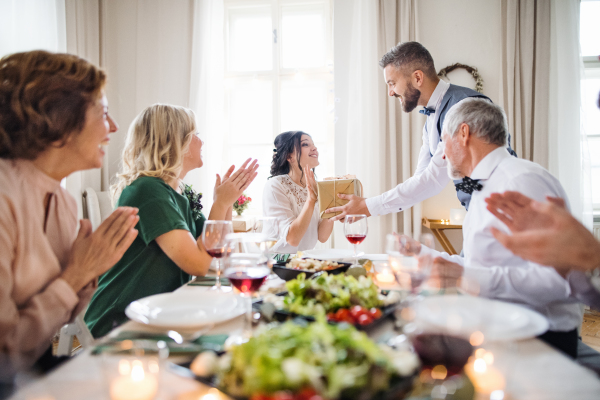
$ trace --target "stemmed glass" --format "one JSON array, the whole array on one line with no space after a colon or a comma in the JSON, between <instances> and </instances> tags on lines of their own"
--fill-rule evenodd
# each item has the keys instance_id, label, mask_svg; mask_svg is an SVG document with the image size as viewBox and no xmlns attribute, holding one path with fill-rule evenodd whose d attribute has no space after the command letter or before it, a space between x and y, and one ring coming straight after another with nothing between
<instances>
[{"instance_id":1,"label":"stemmed glass","mask_svg":"<svg viewBox=\"0 0 600 400\"><path fill-rule=\"evenodd\" d=\"M253 227L252 231L256 239L256 245L260 248L262 255L262 262L269 265L270 256L269 251L275 245L279 239L279 225L276 217L258 217Z\"/></svg>"},{"instance_id":2,"label":"stemmed glass","mask_svg":"<svg viewBox=\"0 0 600 400\"><path fill-rule=\"evenodd\" d=\"M346 237L349 242L353 244L354 248L354 255L355 261L353 265L359 265L358 260L359 252L358 254L357 245L360 243L366 238L368 231L367 216L363 214L359 215L346 215L344 223L344 232Z\"/></svg>"},{"instance_id":3,"label":"stemmed glass","mask_svg":"<svg viewBox=\"0 0 600 400\"><path fill-rule=\"evenodd\" d=\"M206 250L210 256L217 259L216 268L216 281L215 286L211 287L211 290L225 291L229 291L229 288L226 289L221 286L221 258L224 257L227 250L227 245L226 236L233 232L232 224L231 221L215 220L207 220L204 224L202 234L202 241Z\"/></svg>"},{"instance_id":4,"label":"stemmed glass","mask_svg":"<svg viewBox=\"0 0 600 400\"><path fill-rule=\"evenodd\" d=\"M230 235L229 238L226 263L225 275L231 283L240 293L242 299L245 304L246 314L244 330L241 337L234 337L228 342L231 344L239 344L248 340L252 335L252 294L258 291L266 279L270 272L269 268L263 264L259 264L259 260L251 255L243 253L235 253L239 241L245 238L239 235Z\"/></svg>"}]
</instances>

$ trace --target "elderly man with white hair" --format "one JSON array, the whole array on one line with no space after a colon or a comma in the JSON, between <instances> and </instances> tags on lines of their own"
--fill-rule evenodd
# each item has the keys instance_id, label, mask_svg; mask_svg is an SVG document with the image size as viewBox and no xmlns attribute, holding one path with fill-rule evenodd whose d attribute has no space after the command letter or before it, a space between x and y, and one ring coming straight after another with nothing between
<instances>
[{"instance_id":1,"label":"elderly man with white hair","mask_svg":"<svg viewBox=\"0 0 600 400\"><path fill-rule=\"evenodd\" d=\"M443 125L442 136L449 174L452 179L464 179L459 185L463 191L472 193L470 207L463 225L464 257L453 256L423 247L410 239L407 246L420 255L430 253L452 262L454 267L462 272L464 280L478 282L480 296L521 304L546 316L551 329L539 337L575 359L577 353L577 329L582 319L581 309L572 293L569 283L555 270L522 259L504 247L491 233L492 227L508 233L508 228L487 209L485 199L493 193L509 191L519 192L535 200L543 201L548 196L562 198L568 203L566 194L558 180L538 164L511 156L506 150L508 130L505 113L501 108L484 99L469 98L455 105L448 113ZM436 258L438 266L449 266L447 262Z\"/></svg>"}]
</instances>

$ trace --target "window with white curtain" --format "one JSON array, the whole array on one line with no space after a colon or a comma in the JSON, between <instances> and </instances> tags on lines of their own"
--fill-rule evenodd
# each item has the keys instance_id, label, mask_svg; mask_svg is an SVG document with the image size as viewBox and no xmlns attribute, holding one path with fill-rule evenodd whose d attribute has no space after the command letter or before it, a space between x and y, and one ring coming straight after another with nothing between
<instances>
[{"instance_id":1,"label":"window with white curtain","mask_svg":"<svg viewBox=\"0 0 600 400\"><path fill-rule=\"evenodd\" d=\"M316 170L318 177L332 176L334 170L333 53L331 0L225 0L225 116L226 148L223 159L225 165L237 164L250 157L259 159L258 177L246 192L253 199L249 213L259 215L262 211L262 192L270 172L274 138L281 132L301 130L311 135L319 151L320 166Z\"/></svg>"},{"instance_id":2,"label":"window with white curtain","mask_svg":"<svg viewBox=\"0 0 600 400\"><path fill-rule=\"evenodd\" d=\"M581 83L581 97L583 113L582 126L587 137L590 151L592 187L592 194L595 212L600 213L600 110L598 106L598 98L600 91L600 4L600 0L585 0L581 2L580 15L580 42L584 65L584 74Z\"/></svg>"}]
</instances>

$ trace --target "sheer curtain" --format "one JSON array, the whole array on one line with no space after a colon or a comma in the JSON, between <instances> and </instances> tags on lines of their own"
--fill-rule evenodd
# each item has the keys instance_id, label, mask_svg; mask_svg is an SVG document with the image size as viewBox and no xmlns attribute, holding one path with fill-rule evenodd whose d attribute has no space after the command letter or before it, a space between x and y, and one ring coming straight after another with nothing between
<instances>
[{"instance_id":1,"label":"sheer curtain","mask_svg":"<svg viewBox=\"0 0 600 400\"><path fill-rule=\"evenodd\" d=\"M580 83L583 67L580 55L579 34L579 12L580 2L576 0L553 0L551 12L552 29L551 34L550 81L549 155L549 169L560 181L569 196L573 215L579 219L591 230L593 223L593 207L592 203L590 161L587 139L581 126L581 106Z\"/></svg>"},{"instance_id":2,"label":"sheer curtain","mask_svg":"<svg viewBox=\"0 0 600 400\"><path fill-rule=\"evenodd\" d=\"M551 3L546 1L510 0L502 0L502 48L501 103L507 114L509 127L513 139L511 144L520 158L528 159L548 168L548 128L549 106L548 98L549 92L551 9Z\"/></svg>"},{"instance_id":3,"label":"sheer curtain","mask_svg":"<svg viewBox=\"0 0 600 400\"><path fill-rule=\"evenodd\" d=\"M202 150L204 166L200 169L190 172L185 180L188 184L192 184L195 190L203 193L202 202L205 210L210 210L213 200L215 177L218 172L222 176L224 171L220 171L224 142L224 10L223 0L195 0L193 8L194 15L193 20L192 63L190 91L190 106L196 113L199 134L204 142Z\"/></svg>"},{"instance_id":4,"label":"sheer curtain","mask_svg":"<svg viewBox=\"0 0 600 400\"><path fill-rule=\"evenodd\" d=\"M411 127L414 117L409 114L403 114L397 100L388 98L386 88L378 62L383 54L400 41L416 40L415 0L396 1L392 0L381 0L376 2L369 0L354 0L353 5L349 57L345 65L349 66L347 80L343 84L347 85L348 108L342 118L347 118L347 129L335 138L339 141L341 135L346 143L343 154L336 153L336 157L342 157L336 164L338 173L348 173L357 175L364 187L364 195L368 197L380 194L390 189L411 175ZM369 219L369 233L360 250L370 253L380 253L384 251L385 235L397 229L399 220L404 232L408 233L412 232L410 211L406 211L402 214L391 214ZM350 247L343 235L343 227L337 223L334 232L334 247L339 248Z\"/></svg>"}]
</instances>

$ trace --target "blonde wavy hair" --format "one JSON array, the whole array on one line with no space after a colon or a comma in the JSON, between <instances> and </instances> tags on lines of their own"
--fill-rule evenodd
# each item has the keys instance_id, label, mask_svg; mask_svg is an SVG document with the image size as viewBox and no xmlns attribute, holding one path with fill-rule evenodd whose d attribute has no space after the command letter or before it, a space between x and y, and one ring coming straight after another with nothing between
<instances>
[{"instance_id":1,"label":"blonde wavy hair","mask_svg":"<svg viewBox=\"0 0 600 400\"><path fill-rule=\"evenodd\" d=\"M128 131L122 159L122 172L117 174L117 181L111 188L113 203L116 203L123 189L141 176L145 176L161 178L166 182L178 177L183 167L184 156L196 131L195 115L192 110L183 107L165 104L155 104L143 110L134 120L131 124Z\"/></svg>"}]
</instances>

